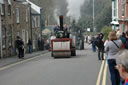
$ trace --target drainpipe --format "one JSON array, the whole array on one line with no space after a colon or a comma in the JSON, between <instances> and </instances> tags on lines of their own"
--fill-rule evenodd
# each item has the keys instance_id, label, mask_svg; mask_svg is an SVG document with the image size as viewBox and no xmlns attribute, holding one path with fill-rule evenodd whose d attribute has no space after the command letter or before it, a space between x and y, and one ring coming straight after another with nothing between
<instances>
[{"instance_id":1,"label":"drainpipe","mask_svg":"<svg viewBox=\"0 0 128 85\"><path fill-rule=\"evenodd\" d=\"M31 36L31 41L33 41L33 38L32 38L33 32L32 32L32 13L31 13L31 4L29 4L30 5L30 29L31 31L30 32L31 32L31 35L30 35ZM33 43L32 43L33 44ZM33 46L33 45L32 45Z\"/></svg>"},{"instance_id":2,"label":"drainpipe","mask_svg":"<svg viewBox=\"0 0 128 85\"><path fill-rule=\"evenodd\" d=\"M43 15L42 17L43 12L43 8L41 8L40 11L40 24L41 36L41 40L42 38L42 31L44 27L43 26Z\"/></svg>"},{"instance_id":3,"label":"drainpipe","mask_svg":"<svg viewBox=\"0 0 128 85\"><path fill-rule=\"evenodd\" d=\"M0 54L1 58L3 58L3 54L2 43L2 29L1 18L1 14L0 17L0 50L1 56Z\"/></svg>"}]
</instances>

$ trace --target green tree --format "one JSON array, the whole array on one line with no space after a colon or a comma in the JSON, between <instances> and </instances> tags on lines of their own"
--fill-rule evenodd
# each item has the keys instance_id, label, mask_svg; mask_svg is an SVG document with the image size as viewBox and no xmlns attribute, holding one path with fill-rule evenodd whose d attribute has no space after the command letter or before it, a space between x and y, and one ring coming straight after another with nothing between
<instances>
[{"instance_id":1,"label":"green tree","mask_svg":"<svg viewBox=\"0 0 128 85\"><path fill-rule=\"evenodd\" d=\"M104 26L102 30L101 31L104 35L104 39L105 41L108 37L109 33L110 32L112 31L112 27L108 26Z\"/></svg>"},{"instance_id":2,"label":"green tree","mask_svg":"<svg viewBox=\"0 0 128 85\"><path fill-rule=\"evenodd\" d=\"M94 6L95 10L95 23L94 24L98 32L100 32L103 27L106 26L110 26L112 12L111 11L111 0L95 0L95 8ZM93 1L94 0L87 0L89 1L85 1L85 2L81 7L81 17L78 23L80 25L86 29L87 28L91 28L92 30L93 26L93 22L92 24L93 20L93 16L92 18L93 14L93 3L92 5Z\"/></svg>"}]
</instances>

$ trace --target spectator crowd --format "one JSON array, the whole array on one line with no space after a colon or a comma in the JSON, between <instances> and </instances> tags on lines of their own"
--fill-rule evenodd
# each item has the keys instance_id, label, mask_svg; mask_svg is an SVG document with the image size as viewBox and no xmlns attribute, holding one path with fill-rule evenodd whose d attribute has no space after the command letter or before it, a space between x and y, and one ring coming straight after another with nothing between
<instances>
[{"instance_id":1,"label":"spectator crowd","mask_svg":"<svg viewBox=\"0 0 128 85\"><path fill-rule=\"evenodd\" d=\"M92 51L95 52L97 51L98 53L98 59L100 60L104 60L105 56L106 57L106 61L107 59L110 74L111 84L114 85L128 85L128 31L121 33L121 31L119 30L115 31L113 31L109 33L108 37L105 41L103 40L104 36L104 34L102 33L98 33L100 34L92 36L90 35L86 35L85 40L86 38L86 43L87 43L91 44L92 48Z\"/></svg>"}]
</instances>

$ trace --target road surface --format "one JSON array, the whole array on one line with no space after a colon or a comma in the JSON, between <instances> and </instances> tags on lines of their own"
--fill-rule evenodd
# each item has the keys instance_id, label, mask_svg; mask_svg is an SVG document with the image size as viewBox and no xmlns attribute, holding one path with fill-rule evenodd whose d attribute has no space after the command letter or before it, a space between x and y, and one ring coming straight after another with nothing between
<instances>
[{"instance_id":1,"label":"road surface","mask_svg":"<svg viewBox=\"0 0 128 85\"><path fill-rule=\"evenodd\" d=\"M110 85L109 75L108 77L107 75L109 74L107 70L105 71L106 63L106 61L99 61L97 57L97 53L92 52L90 46L86 44L85 46L85 50L78 50L77 52L77 56L70 58L53 59L50 53L48 53L37 56L15 63L5 66L0 68L0 85L103 85L103 83L103 82L107 82L107 84L105 83L104 85ZM106 73L106 76L103 74ZM103 65L103 70L102 68ZM105 80L103 79L106 78Z\"/></svg>"}]
</instances>

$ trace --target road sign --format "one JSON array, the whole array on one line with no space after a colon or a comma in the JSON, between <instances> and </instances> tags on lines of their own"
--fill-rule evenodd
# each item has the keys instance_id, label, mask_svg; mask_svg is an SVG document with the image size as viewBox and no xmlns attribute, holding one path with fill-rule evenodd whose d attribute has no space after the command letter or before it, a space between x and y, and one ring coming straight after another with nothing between
<instances>
[{"instance_id":1,"label":"road sign","mask_svg":"<svg viewBox=\"0 0 128 85\"><path fill-rule=\"evenodd\" d=\"M91 31L90 28L87 28L87 31L90 32Z\"/></svg>"}]
</instances>

